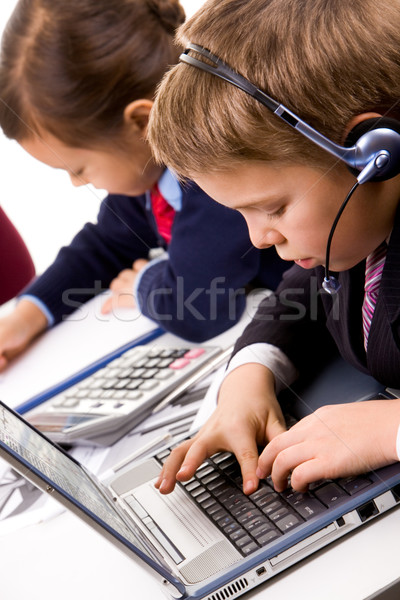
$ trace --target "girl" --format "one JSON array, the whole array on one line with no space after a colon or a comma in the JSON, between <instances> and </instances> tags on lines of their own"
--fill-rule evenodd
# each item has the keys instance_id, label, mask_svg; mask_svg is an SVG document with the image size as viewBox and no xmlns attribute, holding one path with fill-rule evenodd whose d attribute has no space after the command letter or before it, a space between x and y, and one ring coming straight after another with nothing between
<instances>
[{"instance_id":1,"label":"girl","mask_svg":"<svg viewBox=\"0 0 400 600\"><path fill-rule=\"evenodd\" d=\"M276 285L284 267L272 250L258 251L251 247L244 221L232 211L216 204L193 183L180 185L172 173L155 163L145 137L156 86L167 69L177 61L178 52L173 43L174 30L185 18L178 0L73 0L67 3L60 0L20 0L9 22L3 38L0 77L2 100L0 107L0 124L6 136L17 141L31 155L49 166L67 171L74 185L90 184L110 192L100 208L97 225L87 224L68 247L62 249L53 264L26 292L11 315L0 322L0 368L4 368L9 357L21 351L35 337L107 286L122 271L129 269L136 285L131 292L144 315L153 319L165 329L190 340L201 341L214 336L233 325L243 311L245 286L252 282L270 287Z\"/></svg>"}]
</instances>

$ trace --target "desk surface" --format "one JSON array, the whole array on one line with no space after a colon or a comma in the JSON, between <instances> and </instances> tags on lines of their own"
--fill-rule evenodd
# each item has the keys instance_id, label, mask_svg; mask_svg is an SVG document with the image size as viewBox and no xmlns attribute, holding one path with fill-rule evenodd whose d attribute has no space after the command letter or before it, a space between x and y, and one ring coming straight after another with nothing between
<instances>
[{"instance_id":1,"label":"desk surface","mask_svg":"<svg viewBox=\"0 0 400 600\"><path fill-rule=\"evenodd\" d=\"M32 600L64 600L90 598L101 600L123 597L138 600L162 600L165 596L153 579L136 564L71 514L65 512L43 523L29 526L11 533L0 535L0 560L1 568L0 593L2 600L20 600L28 597ZM396 532L400 531L400 510L394 510L366 526L307 559L263 585L243 596L244 599L282 600L293 596L298 600L363 600L370 598L400 578L400 566L397 556L397 537ZM240 326L216 339L227 344L237 337ZM27 368L35 361L34 352L25 354L23 361ZM109 350L104 341L104 354ZM44 336L41 345L47 344ZM96 347L100 339L96 336Z\"/></svg>"},{"instance_id":2,"label":"desk surface","mask_svg":"<svg viewBox=\"0 0 400 600\"><path fill-rule=\"evenodd\" d=\"M155 582L132 561L71 514L64 513L53 520L21 530L0 538L1 584L1 599L6 600L20 600L25 597L34 600L70 600L71 598L105 600L112 598L126 598L134 600L165 600L165 596ZM395 532L400 531L400 510L381 517L378 521L324 550L243 596L243 600L284 600L293 597L297 600L364 600L396 580L400 574Z\"/></svg>"}]
</instances>

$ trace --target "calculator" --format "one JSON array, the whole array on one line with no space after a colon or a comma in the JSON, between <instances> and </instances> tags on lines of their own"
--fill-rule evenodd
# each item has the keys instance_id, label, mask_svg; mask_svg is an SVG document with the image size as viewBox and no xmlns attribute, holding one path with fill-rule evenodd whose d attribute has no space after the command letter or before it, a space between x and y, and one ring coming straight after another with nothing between
<instances>
[{"instance_id":1,"label":"calculator","mask_svg":"<svg viewBox=\"0 0 400 600\"><path fill-rule=\"evenodd\" d=\"M207 365L218 364L218 358L222 353L222 349L215 346L176 348L158 345L147 346L143 345L131 348L92 374L23 415L29 422L53 440L60 443L75 443L95 445L110 445L119 439L149 415L156 406L160 402L169 394L191 380L196 372Z\"/></svg>"}]
</instances>

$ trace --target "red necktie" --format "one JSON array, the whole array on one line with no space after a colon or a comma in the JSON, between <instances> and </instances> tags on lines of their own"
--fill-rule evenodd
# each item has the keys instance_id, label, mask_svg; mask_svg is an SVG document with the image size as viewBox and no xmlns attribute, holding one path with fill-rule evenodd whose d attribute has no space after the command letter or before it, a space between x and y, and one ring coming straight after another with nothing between
<instances>
[{"instance_id":1,"label":"red necktie","mask_svg":"<svg viewBox=\"0 0 400 600\"><path fill-rule=\"evenodd\" d=\"M365 350L367 350L368 338L374 311L379 292L380 283L383 269L385 262L387 250L386 241L367 257L366 262L365 289L365 293L362 312L364 339L364 344Z\"/></svg>"},{"instance_id":2,"label":"red necktie","mask_svg":"<svg viewBox=\"0 0 400 600\"><path fill-rule=\"evenodd\" d=\"M171 233L173 223L175 215L175 211L161 194L157 184L155 184L150 193L152 210L157 226L159 233L169 245L172 236Z\"/></svg>"}]
</instances>

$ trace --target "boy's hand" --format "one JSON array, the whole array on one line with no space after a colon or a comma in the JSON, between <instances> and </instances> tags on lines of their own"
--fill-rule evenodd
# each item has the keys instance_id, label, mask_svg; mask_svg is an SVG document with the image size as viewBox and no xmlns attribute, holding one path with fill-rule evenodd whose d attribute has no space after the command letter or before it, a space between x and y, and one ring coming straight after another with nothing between
<instances>
[{"instance_id":1,"label":"boy's hand","mask_svg":"<svg viewBox=\"0 0 400 600\"><path fill-rule=\"evenodd\" d=\"M271 474L276 491L281 491L286 488L289 475L291 474L291 485L296 491L305 492L309 483L321 479L342 477L359 474L397 461L396 444L397 429L400 423L400 400L378 400L322 407L293 426L290 430L275 437L268 445L261 454L257 471L258 478L262 478Z\"/></svg>"},{"instance_id":2,"label":"boy's hand","mask_svg":"<svg viewBox=\"0 0 400 600\"><path fill-rule=\"evenodd\" d=\"M232 451L240 463L243 479L243 488L246 495L256 491L259 482L256 472L258 461L258 447L285 430L285 422L274 392L274 377L268 369L258 364L247 364L236 369L227 376L220 390L218 406L209 420L195 436L174 449L164 465L156 485L160 492L165 494L173 491L176 481L188 481L205 459L219 451Z\"/></svg>"},{"instance_id":3,"label":"boy's hand","mask_svg":"<svg viewBox=\"0 0 400 600\"><path fill-rule=\"evenodd\" d=\"M106 300L102 306L101 311L102 314L106 314L111 312L113 308L119 307L130 308L137 307L133 293L133 289L134 283L138 274L145 266L149 262L145 259L138 259L133 263L132 268L121 271L117 277L113 279L109 287L113 294Z\"/></svg>"},{"instance_id":4,"label":"boy's hand","mask_svg":"<svg viewBox=\"0 0 400 600\"><path fill-rule=\"evenodd\" d=\"M0 371L3 371L14 357L20 354L33 340L37 335L46 329L47 325L47 319L39 308L34 304L28 300L22 299L17 305L13 312L0 320Z\"/></svg>"}]
</instances>

